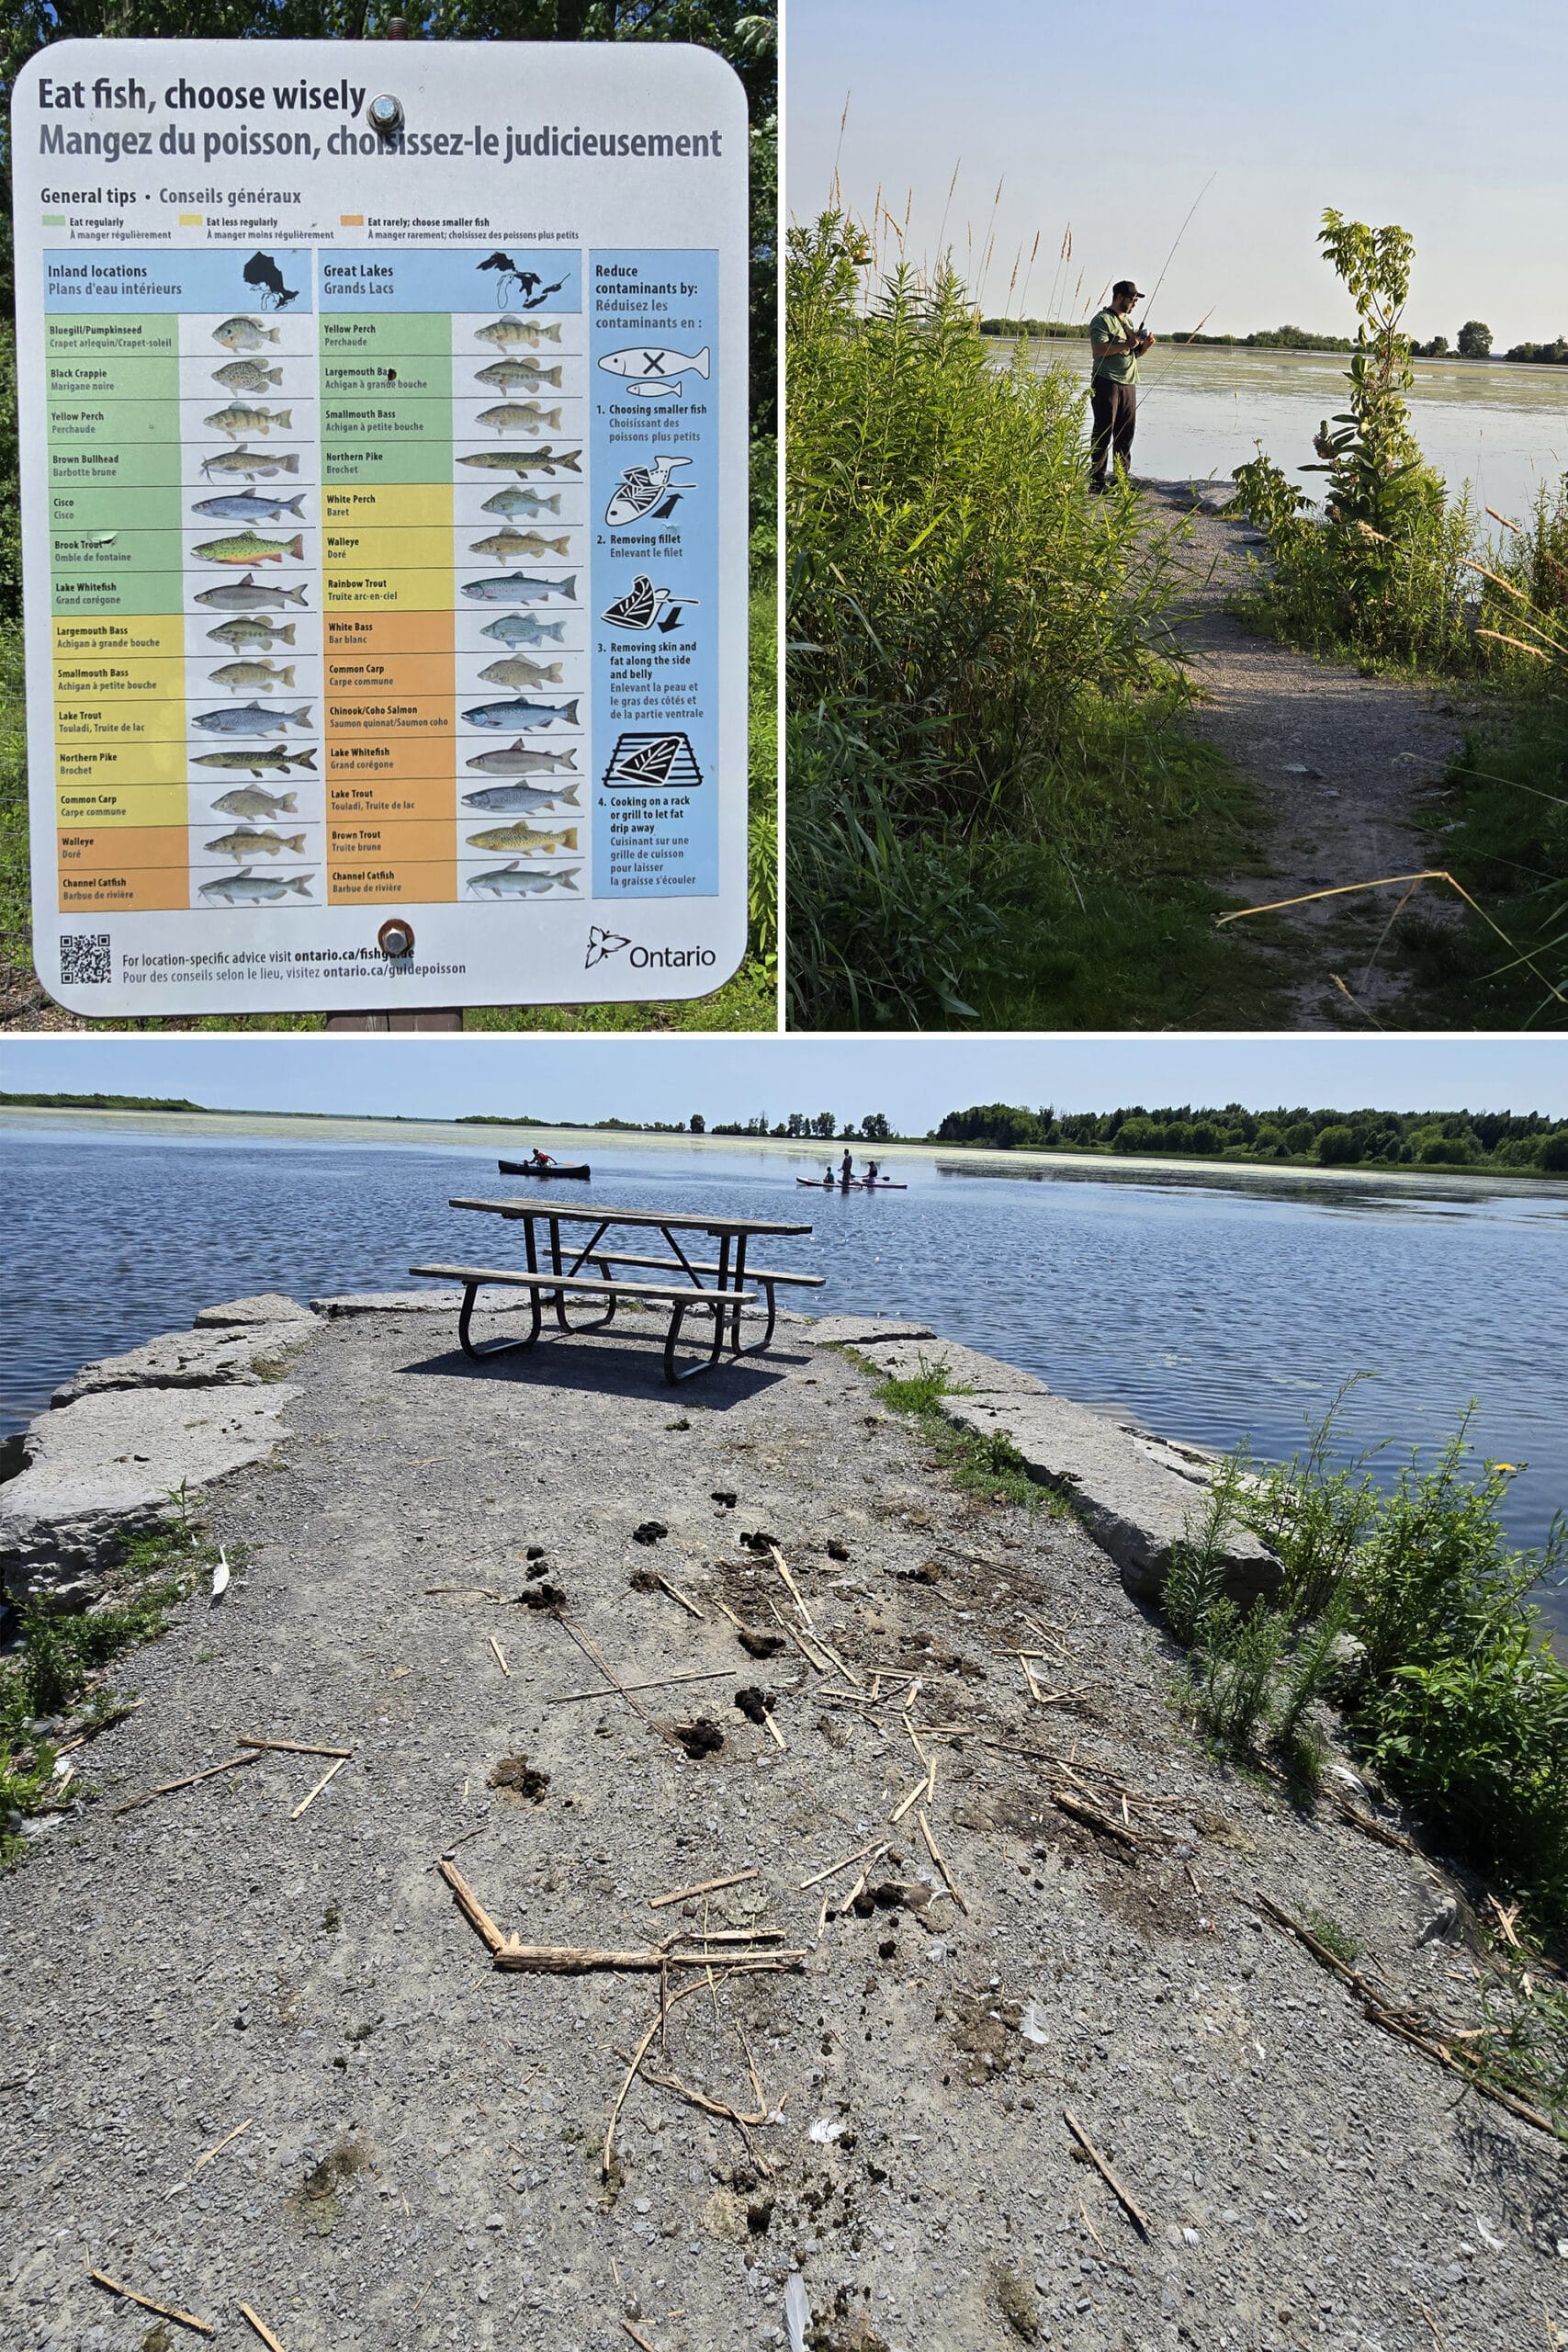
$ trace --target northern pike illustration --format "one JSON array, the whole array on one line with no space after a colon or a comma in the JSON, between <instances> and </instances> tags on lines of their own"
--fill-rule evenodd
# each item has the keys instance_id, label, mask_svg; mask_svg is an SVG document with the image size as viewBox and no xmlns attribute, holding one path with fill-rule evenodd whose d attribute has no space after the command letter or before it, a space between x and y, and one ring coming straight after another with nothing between
<instances>
[{"instance_id":1,"label":"northern pike illustration","mask_svg":"<svg viewBox=\"0 0 1568 2352\"><path fill-rule=\"evenodd\" d=\"M520 515L535 520L547 514L558 516L560 509L560 492L544 493L513 485L509 486L482 502L481 511L498 514L509 520Z\"/></svg>"},{"instance_id":2,"label":"northern pike illustration","mask_svg":"<svg viewBox=\"0 0 1568 2352\"><path fill-rule=\"evenodd\" d=\"M461 456L457 461L471 468L513 471L521 476L532 471L540 471L550 474L562 469L581 474L581 449L558 451L547 445L530 450L484 450Z\"/></svg>"},{"instance_id":3,"label":"northern pike illustration","mask_svg":"<svg viewBox=\"0 0 1568 2352\"><path fill-rule=\"evenodd\" d=\"M479 673L481 681L513 689L559 684L561 681L561 665L558 661L544 662L521 654L488 664Z\"/></svg>"},{"instance_id":4,"label":"northern pike illustration","mask_svg":"<svg viewBox=\"0 0 1568 2352\"><path fill-rule=\"evenodd\" d=\"M562 750L536 750L526 747L520 737L512 745L466 759L468 768L501 775L524 775L565 770L573 771L573 785L562 790L575 789L575 746ZM469 797L490 808L500 809L523 804L504 801L480 795Z\"/></svg>"},{"instance_id":5,"label":"northern pike illustration","mask_svg":"<svg viewBox=\"0 0 1568 2352\"><path fill-rule=\"evenodd\" d=\"M290 588L277 582L259 582L248 574L242 582L220 583L209 590L196 593L195 601L220 608L243 608L252 605L276 607L286 604L305 605L305 582Z\"/></svg>"},{"instance_id":6,"label":"northern pike illustration","mask_svg":"<svg viewBox=\"0 0 1568 2352\"><path fill-rule=\"evenodd\" d=\"M548 537L537 531L522 532L507 527L469 546L469 551L491 557L500 563L510 563L523 557L537 557L552 554L564 559L570 552L569 536Z\"/></svg>"},{"instance_id":7,"label":"northern pike illustration","mask_svg":"<svg viewBox=\"0 0 1568 2352\"><path fill-rule=\"evenodd\" d=\"M462 594L470 599L490 603L517 603L538 602L556 596L570 601L576 601L576 573L558 581L518 573L511 573L464 583Z\"/></svg>"},{"instance_id":8,"label":"northern pike illustration","mask_svg":"<svg viewBox=\"0 0 1568 2352\"><path fill-rule=\"evenodd\" d=\"M494 828L466 837L468 846L487 851L553 854L578 852L578 833L575 826L555 831L536 831L525 823L518 822L513 825Z\"/></svg>"},{"instance_id":9,"label":"northern pike illustration","mask_svg":"<svg viewBox=\"0 0 1568 2352\"><path fill-rule=\"evenodd\" d=\"M232 856L238 864L243 864L259 852L275 857L286 850L297 854L303 854L306 838L303 832L288 836L271 831L260 831L249 827L242 827L205 843L205 851Z\"/></svg>"},{"instance_id":10,"label":"northern pike illustration","mask_svg":"<svg viewBox=\"0 0 1568 2352\"><path fill-rule=\"evenodd\" d=\"M503 392L523 389L532 391L547 385L558 390L562 381L562 369L559 364L549 366L530 356L506 356L476 372L476 381Z\"/></svg>"},{"instance_id":11,"label":"northern pike illustration","mask_svg":"<svg viewBox=\"0 0 1568 2352\"><path fill-rule=\"evenodd\" d=\"M207 899L221 899L231 905L276 902L293 891L303 899L310 899L309 883L312 877L310 873L288 876L255 875L246 866L232 876L220 876L199 887L198 895Z\"/></svg>"},{"instance_id":12,"label":"northern pike illustration","mask_svg":"<svg viewBox=\"0 0 1568 2352\"><path fill-rule=\"evenodd\" d=\"M527 344L536 348L543 339L558 344L561 336L560 323L528 320L513 316L503 316L475 331L476 336L503 351L519 344Z\"/></svg>"},{"instance_id":13,"label":"northern pike illustration","mask_svg":"<svg viewBox=\"0 0 1568 2352\"><path fill-rule=\"evenodd\" d=\"M214 808L226 814L247 819L272 818L296 814L296 794L291 791L274 796L256 786L234 788L213 800Z\"/></svg>"},{"instance_id":14,"label":"northern pike illustration","mask_svg":"<svg viewBox=\"0 0 1568 2352\"><path fill-rule=\"evenodd\" d=\"M557 721L569 726L578 725L578 698L573 698L558 706L521 698L470 707L460 714L467 723L489 729L531 730L542 729Z\"/></svg>"},{"instance_id":15,"label":"northern pike illustration","mask_svg":"<svg viewBox=\"0 0 1568 2352\"><path fill-rule=\"evenodd\" d=\"M558 786L534 786L521 784L488 787L462 796L463 805L499 814L529 813L553 807L576 808L577 778ZM523 756L547 766L553 763L551 755L526 753Z\"/></svg>"},{"instance_id":16,"label":"northern pike illustration","mask_svg":"<svg viewBox=\"0 0 1568 2352\"><path fill-rule=\"evenodd\" d=\"M191 551L196 557L216 563L253 565L260 561L281 562L285 554L304 560L303 537L299 534L286 541L276 542L262 538L251 530L226 537L196 545Z\"/></svg>"},{"instance_id":17,"label":"northern pike illustration","mask_svg":"<svg viewBox=\"0 0 1568 2352\"><path fill-rule=\"evenodd\" d=\"M191 724L209 732L240 736L283 735L291 725L304 731L313 731L309 703L291 710L267 707L254 702L245 705L231 705L205 714L192 714Z\"/></svg>"},{"instance_id":18,"label":"northern pike illustration","mask_svg":"<svg viewBox=\"0 0 1568 2352\"><path fill-rule=\"evenodd\" d=\"M230 644L237 652L246 646L254 646L265 651L276 643L295 645L296 624L273 622L263 616L251 615L224 621L207 632L209 639Z\"/></svg>"},{"instance_id":19,"label":"northern pike illustration","mask_svg":"<svg viewBox=\"0 0 1568 2352\"><path fill-rule=\"evenodd\" d=\"M278 667L265 662L241 660L220 666L211 673L209 684L227 686L232 693L246 689L270 692L278 688L293 690L295 683L295 668L293 664Z\"/></svg>"},{"instance_id":20,"label":"northern pike illustration","mask_svg":"<svg viewBox=\"0 0 1568 2352\"><path fill-rule=\"evenodd\" d=\"M293 752L277 746L193 756L191 763L231 772L250 772L254 777L267 772L286 775L299 768L315 772L315 746ZM271 814L282 810L294 814L294 803L292 796L278 803L266 802L263 807L235 805L240 797L236 792L213 804L227 813L240 816Z\"/></svg>"},{"instance_id":21,"label":"northern pike illustration","mask_svg":"<svg viewBox=\"0 0 1568 2352\"><path fill-rule=\"evenodd\" d=\"M491 427L499 433L515 432L528 434L559 430L562 412L558 406L547 409L537 402L503 402L478 413L476 423Z\"/></svg>"},{"instance_id":22,"label":"northern pike illustration","mask_svg":"<svg viewBox=\"0 0 1568 2352\"><path fill-rule=\"evenodd\" d=\"M276 522L286 514L302 521L303 492L291 495L283 493L270 494L252 491L228 493L193 503L191 513L231 522Z\"/></svg>"},{"instance_id":23,"label":"northern pike illustration","mask_svg":"<svg viewBox=\"0 0 1568 2352\"><path fill-rule=\"evenodd\" d=\"M507 865L468 877L468 887L470 891L489 895L497 899L545 895L558 883L575 894L574 869L546 870L524 867L513 860Z\"/></svg>"},{"instance_id":24,"label":"northern pike illustration","mask_svg":"<svg viewBox=\"0 0 1568 2352\"><path fill-rule=\"evenodd\" d=\"M271 478L280 472L298 475L299 461L299 452L257 452L243 447L215 451L202 460L201 470L209 478L214 472L242 475L249 479Z\"/></svg>"},{"instance_id":25,"label":"northern pike illustration","mask_svg":"<svg viewBox=\"0 0 1568 2352\"><path fill-rule=\"evenodd\" d=\"M547 622L530 614L505 614L482 628L480 634L512 648L523 645L562 644L564 640L565 621Z\"/></svg>"},{"instance_id":26,"label":"northern pike illustration","mask_svg":"<svg viewBox=\"0 0 1568 2352\"><path fill-rule=\"evenodd\" d=\"M282 369L252 358L237 358L212 371L213 379L231 393L264 393L282 383Z\"/></svg>"},{"instance_id":27,"label":"northern pike illustration","mask_svg":"<svg viewBox=\"0 0 1568 2352\"><path fill-rule=\"evenodd\" d=\"M266 437L273 427L284 430L291 430L291 410L274 412L236 401L202 420L207 426L225 433L236 440L247 438L254 433Z\"/></svg>"},{"instance_id":28,"label":"northern pike illustration","mask_svg":"<svg viewBox=\"0 0 1568 2352\"><path fill-rule=\"evenodd\" d=\"M251 318L237 316L226 320L212 331L212 338L232 352L253 354L261 350L266 342L276 345L281 340L278 328L266 326Z\"/></svg>"}]
</instances>

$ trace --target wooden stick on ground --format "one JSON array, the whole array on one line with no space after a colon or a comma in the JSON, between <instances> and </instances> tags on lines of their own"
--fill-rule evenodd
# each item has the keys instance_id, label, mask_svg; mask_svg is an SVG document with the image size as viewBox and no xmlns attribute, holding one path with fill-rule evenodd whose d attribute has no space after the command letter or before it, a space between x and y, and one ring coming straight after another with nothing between
<instances>
[{"instance_id":1,"label":"wooden stick on ground","mask_svg":"<svg viewBox=\"0 0 1568 2352\"><path fill-rule=\"evenodd\" d=\"M699 1606L677 1588L660 1573L655 1571L656 1580L662 1589L683 1608L699 1620L703 1620L703 1612Z\"/></svg>"},{"instance_id":2,"label":"wooden stick on ground","mask_svg":"<svg viewBox=\"0 0 1568 2352\"><path fill-rule=\"evenodd\" d=\"M671 1967L727 1969L742 1957L732 1946L690 1951L666 1950L656 1947L624 1949L584 1947L528 1946L506 1941L494 1954L493 1964L500 1971L571 1974L607 1972L659 1973ZM747 1955L747 1964L754 1968L799 1969L807 1956L802 1951L768 1951L764 1957L754 1959Z\"/></svg>"},{"instance_id":3,"label":"wooden stick on ground","mask_svg":"<svg viewBox=\"0 0 1568 2352\"><path fill-rule=\"evenodd\" d=\"M825 1867L800 1883L797 1891L807 1891L856 1862L863 1860L877 1849L877 1841L874 1841L871 1845Z\"/></svg>"},{"instance_id":4,"label":"wooden stick on ground","mask_svg":"<svg viewBox=\"0 0 1568 2352\"><path fill-rule=\"evenodd\" d=\"M664 1907L702 1894L718 1891L755 1879L761 1872L752 1868L739 1872L695 1883L648 1900L649 1907L656 1908Z\"/></svg>"},{"instance_id":5,"label":"wooden stick on ground","mask_svg":"<svg viewBox=\"0 0 1568 2352\"><path fill-rule=\"evenodd\" d=\"M1060 1789L1053 1789L1050 1792L1053 1804L1096 1830L1111 1836L1137 1850L1152 1842L1146 1837Z\"/></svg>"},{"instance_id":6,"label":"wooden stick on ground","mask_svg":"<svg viewBox=\"0 0 1568 2352\"><path fill-rule=\"evenodd\" d=\"M275 2335L249 2306L242 2302L238 2306L241 2313L270 2352L285 2352L285 2348Z\"/></svg>"},{"instance_id":7,"label":"wooden stick on ground","mask_svg":"<svg viewBox=\"0 0 1568 2352\"><path fill-rule=\"evenodd\" d=\"M693 1683L706 1679L733 1678L735 1668L727 1668L661 1677L649 1680L621 1686L626 1694ZM570 1703L593 1699L602 1699L606 1695L602 1685L589 1690L558 1694L546 1702L551 1705Z\"/></svg>"},{"instance_id":8,"label":"wooden stick on ground","mask_svg":"<svg viewBox=\"0 0 1568 2352\"><path fill-rule=\"evenodd\" d=\"M646 1722L649 1720L647 1713L611 1670L602 1655L589 1638L562 1618L560 1622L563 1629L639 1716Z\"/></svg>"},{"instance_id":9,"label":"wooden stick on ground","mask_svg":"<svg viewBox=\"0 0 1568 2352\"><path fill-rule=\"evenodd\" d=\"M441 1874L453 1891L461 1908L493 1954L500 1951L507 1940L485 1911L465 1879L453 1863L444 1860L438 1865Z\"/></svg>"},{"instance_id":10,"label":"wooden stick on ground","mask_svg":"<svg viewBox=\"0 0 1568 2352\"><path fill-rule=\"evenodd\" d=\"M500 1645L493 1635L488 1638L490 1645L505 1679L511 1679L511 1671Z\"/></svg>"},{"instance_id":11,"label":"wooden stick on ground","mask_svg":"<svg viewBox=\"0 0 1568 2352\"><path fill-rule=\"evenodd\" d=\"M809 1609L790 1571L778 1546L771 1542L766 1545L769 1555L796 1602L808 1631L814 1631L813 1621Z\"/></svg>"},{"instance_id":12,"label":"wooden stick on ground","mask_svg":"<svg viewBox=\"0 0 1568 2352\"><path fill-rule=\"evenodd\" d=\"M156 2301L127 2286L95 2268L90 2268L88 2275L93 2281L119 2295L158 2314L209 2335L215 2335L215 2330L209 2324L192 2314Z\"/></svg>"},{"instance_id":13,"label":"wooden stick on ground","mask_svg":"<svg viewBox=\"0 0 1568 2352\"><path fill-rule=\"evenodd\" d=\"M623 2316L620 2323L624 2330L633 2341L642 2348L642 2352L655 2352L655 2348L630 2321Z\"/></svg>"},{"instance_id":14,"label":"wooden stick on ground","mask_svg":"<svg viewBox=\"0 0 1568 2352\"><path fill-rule=\"evenodd\" d=\"M768 1604L772 1614L781 1629L799 1651L812 1670L820 1675L830 1671L807 1646L801 1635L780 1612L770 1595ZM818 1643L818 1646L825 1650L827 1645Z\"/></svg>"},{"instance_id":15,"label":"wooden stick on ground","mask_svg":"<svg viewBox=\"0 0 1568 2352\"><path fill-rule=\"evenodd\" d=\"M119 1815L130 1812L159 1796L178 1791L240 1767L253 1764L259 1759L254 1752L233 1757L219 1765L155 1788L112 1808L113 1815Z\"/></svg>"},{"instance_id":16,"label":"wooden stick on ground","mask_svg":"<svg viewBox=\"0 0 1568 2352\"><path fill-rule=\"evenodd\" d=\"M199 2156L193 2166L193 2173L202 2168L234 2140L249 2128L254 2119L247 2120L237 2127L211 2148Z\"/></svg>"},{"instance_id":17,"label":"wooden stick on ground","mask_svg":"<svg viewBox=\"0 0 1568 2352\"><path fill-rule=\"evenodd\" d=\"M350 1748L236 1735L236 1745L244 1748L320 1756L348 1759L355 1752Z\"/></svg>"},{"instance_id":18,"label":"wooden stick on ground","mask_svg":"<svg viewBox=\"0 0 1568 2352\"><path fill-rule=\"evenodd\" d=\"M1096 2147L1071 2110L1065 2108L1062 2112L1067 2126L1089 2160L1100 2172L1144 2237L1147 2240L1152 2234L1149 2222L1130 2193L1122 2183L1109 2163Z\"/></svg>"},{"instance_id":19,"label":"wooden stick on ground","mask_svg":"<svg viewBox=\"0 0 1568 2352\"><path fill-rule=\"evenodd\" d=\"M965 1916L969 1916L969 1906L959 1890L937 1845L923 1809L917 1816L923 1838L932 1860L942 1875L949 1892L957 1906Z\"/></svg>"},{"instance_id":20,"label":"wooden stick on ground","mask_svg":"<svg viewBox=\"0 0 1568 2352\"><path fill-rule=\"evenodd\" d=\"M290 1815L290 1820L298 1820L308 1808L341 1770L348 1758L343 1758L332 1765L328 1770Z\"/></svg>"}]
</instances>

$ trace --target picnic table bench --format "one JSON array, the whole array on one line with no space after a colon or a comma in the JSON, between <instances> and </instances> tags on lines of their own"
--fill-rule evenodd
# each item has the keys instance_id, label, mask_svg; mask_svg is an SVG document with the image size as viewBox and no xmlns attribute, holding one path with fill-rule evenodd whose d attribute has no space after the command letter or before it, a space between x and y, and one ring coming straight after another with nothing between
<instances>
[{"instance_id":1,"label":"picnic table bench","mask_svg":"<svg viewBox=\"0 0 1568 2352\"><path fill-rule=\"evenodd\" d=\"M599 1331L612 1324L619 1302L666 1306L671 1312L663 1349L664 1377L673 1385L716 1365L727 1346L734 1357L765 1351L775 1330L777 1286L821 1287L825 1277L784 1270L746 1268L747 1244L756 1237L808 1235L813 1227L803 1222L728 1217L713 1214L619 1208L588 1202L568 1209L552 1201L457 1197L448 1205L524 1224L526 1269L426 1263L410 1269L412 1274L464 1283L457 1337L465 1353L475 1358L532 1347L540 1337L547 1302L561 1331ZM526 1292L531 1319L525 1337L477 1344L471 1328L479 1290L489 1283ZM705 1356L682 1369L676 1353L686 1317L694 1313L712 1317L713 1334ZM604 1242L612 1227L660 1233L670 1254L656 1258ZM766 1300L766 1320L761 1339L741 1346L741 1310L757 1305L759 1288ZM690 1257L679 1237L696 1233L718 1242L717 1261ZM577 1299L603 1302L604 1312L590 1322L571 1323L566 1307ZM627 1277L616 1268L682 1274L685 1280L667 1284ZM563 1243L562 1226L591 1226L587 1241ZM540 1263L540 1227L547 1262ZM597 1266L598 1274L583 1274L583 1266Z\"/></svg>"}]
</instances>

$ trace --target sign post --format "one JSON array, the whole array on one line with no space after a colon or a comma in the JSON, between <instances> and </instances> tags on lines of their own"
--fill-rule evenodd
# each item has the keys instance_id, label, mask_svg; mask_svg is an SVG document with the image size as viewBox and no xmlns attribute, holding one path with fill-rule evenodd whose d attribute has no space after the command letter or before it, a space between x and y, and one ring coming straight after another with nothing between
<instances>
[{"instance_id":1,"label":"sign post","mask_svg":"<svg viewBox=\"0 0 1568 2352\"><path fill-rule=\"evenodd\" d=\"M35 950L41 982L68 1010L101 1018L645 1000L705 994L737 968L745 944L747 783L746 111L739 80L711 51L681 46L88 40L56 43L21 72L13 113Z\"/></svg>"}]
</instances>

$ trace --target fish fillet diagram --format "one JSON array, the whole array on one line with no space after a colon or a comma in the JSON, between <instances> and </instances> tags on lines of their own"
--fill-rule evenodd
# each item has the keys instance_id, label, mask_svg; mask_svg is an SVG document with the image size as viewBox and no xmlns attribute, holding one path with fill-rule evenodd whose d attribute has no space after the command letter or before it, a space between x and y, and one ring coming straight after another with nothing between
<instances>
[{"instance_id":1,"label":"fish fillet diagram","mask_svg":"<svg viewBox=\"0 0 1568 2352\"><path fill-rule=\"evenodd\" d=\"M739 83L710 51L650 45L59 42L18 77L14 120L36 956L42 983L73 1011L101 1016L648 999L710 990L739 963L746 928L746 124Z\"/></svg>"}]
</instances>

